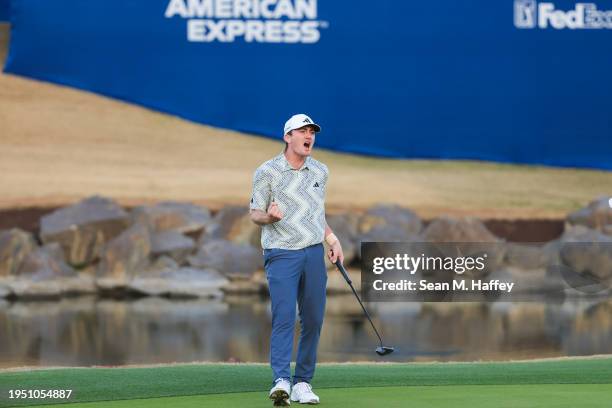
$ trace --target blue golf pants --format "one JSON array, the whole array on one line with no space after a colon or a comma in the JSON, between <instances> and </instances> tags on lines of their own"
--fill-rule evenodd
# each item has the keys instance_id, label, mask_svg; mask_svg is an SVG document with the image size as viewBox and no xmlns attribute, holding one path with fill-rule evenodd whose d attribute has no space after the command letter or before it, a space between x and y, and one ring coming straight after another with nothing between
<instances>
[{"instance_id":1,"label":"blue golf pants","mask_svg":"<svg viewBox=\"0 0 612 408\"><path fill-rule=\"evenodd\" d=\"M322 243L297 250L264 249L264 264L270 292L272 316L272 329L270 345L270 362L273 373L273 379L285 378L291 381L290 363L292 355L297 302L301 329L293 383L310 381L314 375L318 344L325 311L327 275L324 259L324 248Z\"/></svg>"}]
</instances>

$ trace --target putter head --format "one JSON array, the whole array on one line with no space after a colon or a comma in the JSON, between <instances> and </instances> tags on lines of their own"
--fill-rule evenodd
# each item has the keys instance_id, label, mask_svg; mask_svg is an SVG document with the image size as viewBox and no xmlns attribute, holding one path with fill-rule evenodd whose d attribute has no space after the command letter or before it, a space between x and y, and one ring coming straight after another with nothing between
<instances>
[{"instance_id":1,"label":"putter head","mask_svg":"<svg viewBox=\"0 0 612 408\"><path fill-rule=\"evenodd\" d=\"M394 349L393 347L385 346L378 346L375 351L379 356L383 356L391 353L395 350Z\"/></svg>"}]
</instances>

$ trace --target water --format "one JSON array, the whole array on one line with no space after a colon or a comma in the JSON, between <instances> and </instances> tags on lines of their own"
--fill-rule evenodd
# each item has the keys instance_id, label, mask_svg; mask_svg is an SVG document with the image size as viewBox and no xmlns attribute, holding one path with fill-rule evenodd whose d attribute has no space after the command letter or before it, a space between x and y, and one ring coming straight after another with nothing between
<instances>
[{"instance_id":1,"label":"water","mask_svg":"<svg viewBox=\"0 0 612 408\"><path fill-rule=\"evenodd\" d=\"M150 297L133 300L117 300L92 297L80 297L54 301L10 302L0 301L0 367L33 366L76 366L142 364L202 361L267 362L271 324L268 300L257 297L229 298L223 301L191 300L174 300ZM427 303L371 303L369 309L387 344L396 347L396 353L386 357L384 361L452 361L501 360L603 354L612 353L612 300L598 303L569 301L561 304L507 303L486 304L472 303ZM325 320L319 350L319 361L381 361L374 351L378 341L352 295L328 296Z\"/></svg>"}]
</instances>

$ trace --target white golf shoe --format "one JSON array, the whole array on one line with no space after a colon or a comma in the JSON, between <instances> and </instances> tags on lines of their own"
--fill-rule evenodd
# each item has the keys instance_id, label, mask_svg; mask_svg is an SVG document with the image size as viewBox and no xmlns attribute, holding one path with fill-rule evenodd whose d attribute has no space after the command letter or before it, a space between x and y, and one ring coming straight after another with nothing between
<instances>
[{"instance_id":1,"label":"white golf shoe","mask_svg":"<svg viewBox=\"0 0 612 408\"><path fill-rule=\"evenodd\" d=\"M300 382L295 384L292 388L290 400L296 402L303 404L319 404L319 397L312 392L312 387L309 383L305 382Z\"/></svg>"},{"instance_id":2,"label":"white golf shoe","mask_svg":"<svg viewBox=\"0 0 612 408\"><path fill-rule=\"evenodd\" d=\"M291 385L287 379L280 378L276 380L275 384L270 391L269 396L270 399L273 400L273 406L289 406L290 402L289 397Z\"/></svg>"}]
</instances>

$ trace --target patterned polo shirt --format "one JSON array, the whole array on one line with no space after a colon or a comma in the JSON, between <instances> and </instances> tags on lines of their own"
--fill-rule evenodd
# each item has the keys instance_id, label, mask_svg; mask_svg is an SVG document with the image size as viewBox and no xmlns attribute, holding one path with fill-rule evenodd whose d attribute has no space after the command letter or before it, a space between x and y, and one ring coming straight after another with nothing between
<instances>
[{"instance_id":1,"label":"patterned polo shirt","mask_svg":"<svg viewBox=\"0 0 612 408\"><path fill-rule=\"evenodd\" d=\"M271 202L276 202L284 217L280 221L262 226L261 242L262 248L300 249L323 242L326 223L324 202L327 181L329 172L327 166L308 156L300 169L293 169L285 157L284 152L264 163L255 171L253 179L253 189L250 208L266 212Z\"/></svg>"}]
</instances>

